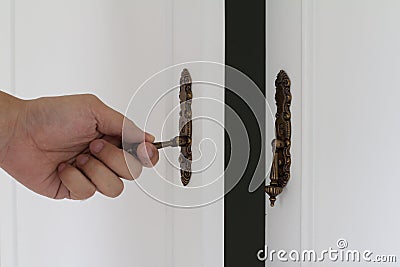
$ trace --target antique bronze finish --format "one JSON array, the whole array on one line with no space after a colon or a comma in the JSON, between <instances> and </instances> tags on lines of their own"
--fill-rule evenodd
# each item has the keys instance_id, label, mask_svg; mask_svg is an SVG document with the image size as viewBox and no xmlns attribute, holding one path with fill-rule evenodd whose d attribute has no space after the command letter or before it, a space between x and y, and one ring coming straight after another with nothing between
<instances>
[{"instance_id":1,"label":"antique bronze finish","mask_svg":"<svg viewBox=\"0 0 400 267\"><path fill-rule=\"evenodd\" d=\"M289 78L285 71L281 70L277 76L275 83L276 89L275 97L277 108L275 124L275 133L276 137L272 142L272 148L274 155L270 173L270 185L266 186L264 190L268 193L271 207L275 205L276 198L283 190L283 189L287 184L290 178L291 154L290 155L291 137L291 117L290 108L292 96L291 97L290 87L291 83Z\"/></svg>"},{"instance_id":2,"label":"antique bronze finish","mask_svg":"<svg viewBox=\"0 0 400 267\"><path fill-rule=\"evenodd\" d=\"M187 137L187 144L180 145L181 149L181 153L179 157L181 177L181 183L185 186L189 183L191 176L191 171L192 153L191 149L192 127L192 111L191 107L192 101L192 80L189 71L186 69L184 69L181 74L180 83L180 92L179 96L181 109L179 113L180 117L179 119L180 141L183 137Z\"/></svg>"},{"instance_id":3,"label":"antique bronze finish","mask_svg":"<svg viewBox=\"0 0 400 267\"><path fill-rule=\"evenodd\" d=\"M184 69L181 74L180 83L180 90L179 97L180 101L179 136L177 136L168 141L160 142L154 142L153 145L158 149L169 147L181 147L181 152L178 159L180 164L181 182L185 186L189 183L191 176L191 171L192 153L191 149L192 137L192 112L191 108L192 98L192 80L189 71L186 69ZM136 156L136 152L138 144L134 144L126 151L129 153Z\"/></svg>"}]
</instances>

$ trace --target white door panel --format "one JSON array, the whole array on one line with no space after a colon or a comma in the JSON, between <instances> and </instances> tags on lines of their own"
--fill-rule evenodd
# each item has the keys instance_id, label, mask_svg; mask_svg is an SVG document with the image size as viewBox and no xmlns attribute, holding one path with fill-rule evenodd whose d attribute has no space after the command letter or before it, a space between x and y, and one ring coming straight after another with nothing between
<instances>
[{"instance_id":1,"label":"white door panel","mask_svg":"<svg viewBox=\"0 0 400 267\"><path fill-rule=\"evenodd\" d=\"M399 145L395 140L400 131L398 100L400 94L397 88L400 70L400 56L398 49L400 42L400 34L398 30L400 3L394 0L376 1L372 0L364 1L353 0L333 1L324 0L282 1L270 0L268 7L268 26L272 33L268 38L268 78L276 68L287 69L292 78L293 108L293 123L302 126L293 129L293 157L292 178L286 191L281 197L275 208L268 209L267 243L270 249L315 249L317 253L329 248L338 249L336 242L341 238L346 239L349 250L372 250L372 259L379 255L397 255L399 261L400 235L398 228L400 217L396 211L400 198L397 192L400 171L397 167ZM325 266L331 261L327 258L324 263L292 262L282 263L276 260L267 266ZM336 265L354 265L354 262L343 262L339 260ZM283 33L284 39L273 38ZM270 87L269 92L272 96L274 87ZM368 263L372 266L379 266L379 263ZM285 23L279 19L285 15ZM294 29L287 35L287 29ZM298 103L301 110L295 108Z\"/></svg>"},{"instance_id":2,"label":"white door panel","mask_svg":"<svg viewBox=\"0 0 400 267\"><path fill-rule=\"evenodd\" d=\"M10 47L1 44L1 55L10 55L9 64L1 64L0 70L12 70L0 81L3 88L11 88L16 95L23 98L82 93L94 93L115 109L125 113L132 95L147 78L167 67L177 63L196 60L206 60L224 63L224 10L223 1L180 1L176 0L134 1L116 1L104 0L77 1L47 0L33 1L19 0L1 2L7 9L0 9L12 24L4 28ZM78 266L187 266L188 262L193 266L223 266L223 201L198 209L184 209L169 207L150 197L133 182L125 183L124 193L117 199L109 199L97 194L94 198L81 202L63 201L53 201L34 194L18 184L6 186L11 178L4 174L0 183L6 194L1 198L7 201L7 205L2 204L2 233L10 233L1 237L1 259L5 266ZM146 130L161 138L159 130L166 117L178 100L178 89L174 95L169 96L158 108L162 111L146 126ZM199 141L211 133L216 139L219 152L223 151L223 132L218 126L199 121L196 133ZM202 88L199 93L194 91L194 97L205 95L223 101L223 92ZM161 157L157 171L179 177L179 172L172 171L168 161ZM165 128L162 137L172 137L177 134L178 120ZM130 117L140 126L145 126L145 117L140 113ZM146 168L139 179L152 179L157 173ZM223 153L218 153L215 171L223 169ZM223 106L214 110L216 118L223 120ZM179 82L179 76L173 76L166 84ZM146 94L160 93L164 89L156 88ZM201 104L193 112L201 113L205 109ZM194 181L204 179L200 173L193 176ZM223 83L222 73L216 79ZM148 104L143 97L143 107ZM196 71L191 75L196 78ZM201 75L207 76L207 71Z\"/></svg>"}]
</instances>

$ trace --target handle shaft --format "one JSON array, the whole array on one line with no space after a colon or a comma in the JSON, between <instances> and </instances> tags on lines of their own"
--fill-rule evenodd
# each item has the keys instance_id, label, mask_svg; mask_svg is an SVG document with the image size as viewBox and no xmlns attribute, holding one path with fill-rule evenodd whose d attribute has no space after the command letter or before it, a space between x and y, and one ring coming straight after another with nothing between
<instances>
[{"instance_id":1,"label":"handle shaft","mask_svg":"<svg viewBox=\"0 0 400 267\"><path fill-rule=\"evenodd\" d=\"M151 143L158 149L160 149L168 147L176 147L180 146L181 147L189 145L191 142L191 141L190 137L184 136L177 136L168 141L157 142ZM139 144L132 144L131 147L126 150L129 153L136 156L137 154L137 148Z\"/></svg>"},{"instance_id":2,"label":"handle shaft","mask_svg":"<svg viewBox=\"0 0 400 267\"><path fill-rule=\"evenodd\" d=\"M153 143L154 146L158 149L169 147L173 147L184 146L188 145L191 141L189 137L185 136L177 136L172 139L168 141L158 142Z\"/></svg>"}]
</instances>

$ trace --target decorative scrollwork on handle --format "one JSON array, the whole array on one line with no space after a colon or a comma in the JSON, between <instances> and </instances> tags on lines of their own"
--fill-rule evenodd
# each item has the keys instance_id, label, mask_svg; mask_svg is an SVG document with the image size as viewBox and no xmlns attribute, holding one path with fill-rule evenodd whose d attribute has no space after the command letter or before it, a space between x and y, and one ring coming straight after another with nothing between
<instances>
[{"instance_id":1,"label":"decorative scrollwork on handle","mask_svg":"<svg viewBox=\"0 0 400 267\"><path fill-rule=\"evenodd\" d=\"M273 158L270 174L270 184L265 189L266 193L270 196L269 198L271 207L275 205L276 198L283 190L290 178L291 154L290 155L291 139L291 114L290 109L292 97L290 90L291 81L285 71L281 70L277 76L275 83L276 88L275 99L277 107L275 126L275 138L272 142Z\"/></svg>"},{"instance_id":2,"label":"decorative scrollwork on handle","mask_svg":"<svg viewBox=\"0 0 400 267\"><path fill-rule=\"evenodd\" d=\"M192 138L192 111L191 107L192 101L192 80L188 70L184 69L181 74L180 83L180 94L179 94L181 110L180 111L179 128L180 134L178 135L187 137L187 139L191 141ZM179 157L181 180L182 184L185 186L189 183L191 176L191 165L192 159L191 142L181 147L181 153Z\"/></svg>"},{"instance_id":3,"label":"decorative scrollwork on handle","mask_svg":"<svg viewBox=\"0 0 400 267\"><path fill-rule=\"evenodd\" d=\"M192 101L192 80L189 72L187 69L183 69L180 80L180 88L179 97L180 101L179 124L179 136L177 136L168 141L160 142L154 142L153 145L158 149L169 147L180 147L181 151L178 159L180 166L181 181L184 186L188 185L190 181L191 175L192 152L191 148L192 140L192 111L191 107ZM126 151L132 155L136 156L138 144L132 144Z\"/></svg>"}]
</instances>

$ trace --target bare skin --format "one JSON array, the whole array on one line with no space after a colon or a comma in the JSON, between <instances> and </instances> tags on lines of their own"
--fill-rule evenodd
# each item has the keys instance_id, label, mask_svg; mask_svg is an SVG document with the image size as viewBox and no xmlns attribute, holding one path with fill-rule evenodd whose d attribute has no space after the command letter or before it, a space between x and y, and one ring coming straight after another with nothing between
<instances>
[{"instance_id":1,"label":"bare skin","mask_svg":"<svg viewBox=\"0 0 400 267\"><path fill-rule=\"evenodd\" d=\"M44 196L55 199L74 199L81 200L86 199L94 195L96 191L110 197L117 197L123 190L122 178L130 180L137 178L140 174L143 166L151 167L157 163L159 155L157 149L150 143L154 141L153 136L141 130L121 114L107 106L96 97L92 95L78 95L40 98L32 100L21 100L0 91L0 167L22 184L33 191ZM121 134L124 126L124 141L131 143L139 143L136 158L125 152L121 148Z\"/></svg>"}]
</instances>

